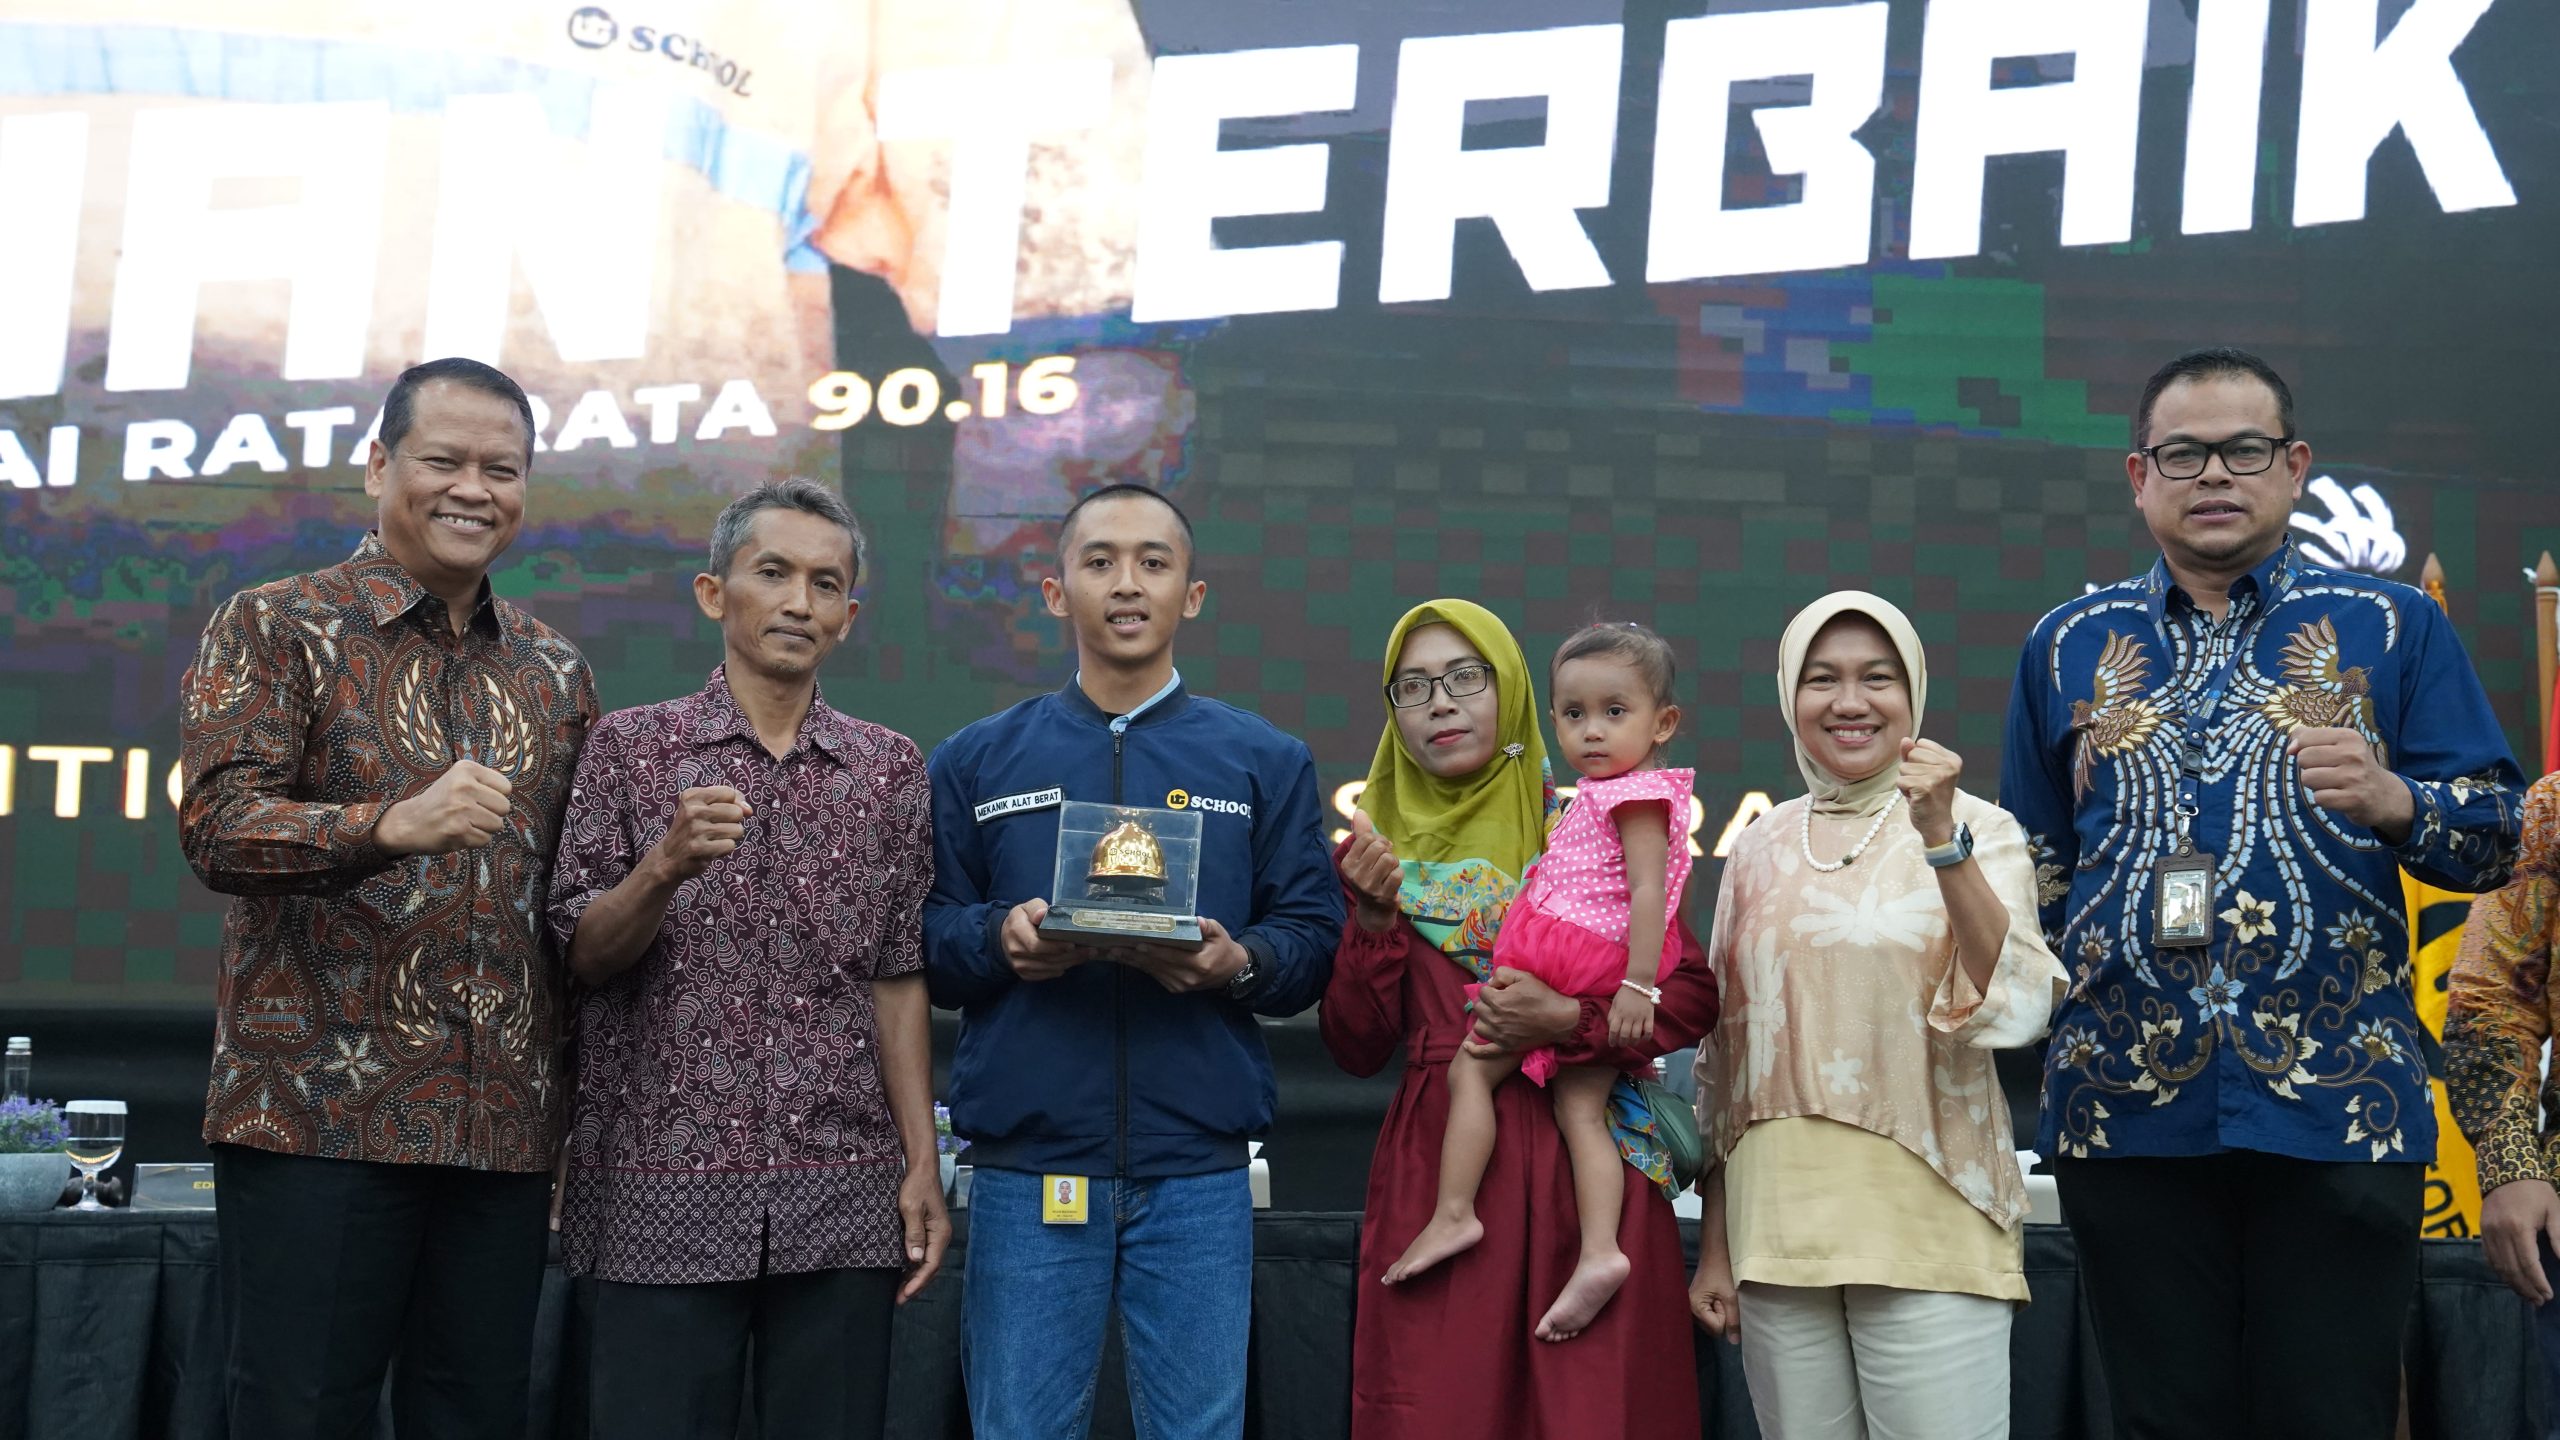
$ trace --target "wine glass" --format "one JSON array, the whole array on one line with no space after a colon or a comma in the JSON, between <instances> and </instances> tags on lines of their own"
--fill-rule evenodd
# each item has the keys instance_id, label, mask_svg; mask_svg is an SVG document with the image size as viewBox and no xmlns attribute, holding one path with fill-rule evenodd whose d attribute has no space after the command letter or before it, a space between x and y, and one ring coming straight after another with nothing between
<instances>
[{"instance_id":1,"label":"wine glass","mask_svg":"<svg viewBox=\"0 0 2560 1440\"><path fill-rule=\"evenodd\" d=\"M108 1209L96 1199L96 1175L117 1162L125 1142L127 1104L119 1100L74 1100L64 1105L66 1135L62 1150L83 1176L83 1195L73 1210L99 1212Z\"/></svg>"}]
</instances>

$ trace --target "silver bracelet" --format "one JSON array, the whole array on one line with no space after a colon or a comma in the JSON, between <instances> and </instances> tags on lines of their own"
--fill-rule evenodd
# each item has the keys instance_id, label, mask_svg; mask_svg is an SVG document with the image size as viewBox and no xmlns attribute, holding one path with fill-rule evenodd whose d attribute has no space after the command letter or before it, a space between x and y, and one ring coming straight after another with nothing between
<instances>
[{"instance_id":1,"label":"silver bracelet","mask_svg":"<svg viewBox=\"0 0 2560 1440\"><path fill-rule=\"evenodd\" d=\"M1633 991L1642 996L1650 1003L1659 1006L1661 1002L1661 992L1658 987L1643 985L1628 977L1621 980L1621 987Z\"/></svg>"}]
</instances>

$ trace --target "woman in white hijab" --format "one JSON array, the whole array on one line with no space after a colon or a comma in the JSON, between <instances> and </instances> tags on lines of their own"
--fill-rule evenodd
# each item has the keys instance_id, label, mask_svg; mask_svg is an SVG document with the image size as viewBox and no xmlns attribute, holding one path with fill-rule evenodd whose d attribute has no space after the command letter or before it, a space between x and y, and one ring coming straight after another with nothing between
<instances>
[{"instance_id":1,"label":"woman in white hijab","mask_svg":"<svg viewBox=\"0 0 2560 1440\"><path fill-rule=\"evenodd\" d=\"M1709 953L1723 1003L1722 1020L1697 1058L1699 1120L1714 1157L1691 1307L1704 1326L1740 1343L1754 1409L1769 1440L1989 1440L2009 1434L2008 1338L2013 1305L2028 1298L2022 1267L2023 1181L1991 1052L2040 1037L2066 980L2039 931L2036 872L2020 825L2002 809L1959 789L1960 757L1919 735L1927 692L1925 656L1909 619L1890 602L1863 592L1837 592L1800 612L1782 639L1779 694L1809 793L1780 806L1738 837L1724 871Z\"/></svg>"}]
</instances>

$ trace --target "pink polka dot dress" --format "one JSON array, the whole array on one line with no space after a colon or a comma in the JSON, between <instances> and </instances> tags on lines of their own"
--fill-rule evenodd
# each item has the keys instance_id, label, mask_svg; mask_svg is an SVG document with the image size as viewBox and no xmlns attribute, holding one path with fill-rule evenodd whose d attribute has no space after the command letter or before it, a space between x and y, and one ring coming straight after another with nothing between
<instances>
[{"instance_id":1,"label":"pink polka dot dress","mask_svg":"<svg viewBox=\"0 0 2560 1440\"><path fill-rule=\"evenodd\" d=\"M1692 864L1687 839L1695 772L1685 769L1654 769L1583 782L1510 908L1497 935L1493 964L1526 971L1561 994L1590 998L1611 998L1627 974L1630 906L1626 864L1614 812L1620 806L1635 801L1663 801L1668 831L1667 913L1658 975L1668 975L1680 957L1677 917ZM1558 1068L1551 1050L1538 1049L1526 1055L1521 1072L1542 1086Z\"/></svg>"}]
</instances>

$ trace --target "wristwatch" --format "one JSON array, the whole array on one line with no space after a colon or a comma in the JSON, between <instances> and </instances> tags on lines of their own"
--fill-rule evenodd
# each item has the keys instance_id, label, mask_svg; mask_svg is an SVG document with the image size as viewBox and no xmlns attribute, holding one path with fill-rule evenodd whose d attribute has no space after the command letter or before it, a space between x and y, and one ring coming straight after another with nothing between
<instances>
[{"instance_id":1,"label":"wristwatch","mask_svg":"<svg viewBox=\"0 0 2560 1440\"><path fill-rule=\"evenodd\" d=\"M1932 869L1942 869L1961 864L1972 856L1974 847L1973 837L1968 824L1959 822L1950 841L1944 845L1924 849L1923 858Z\"/></svg>"},{"instance_id":2,"label":"wristwatch","mask_svg":"<svg viewBox=\"0 0 2560 1440\"><path fill-rule=\"evenodd\" d=\"M1231 1000L1241 1001L1246 1000L1259 981L1261 973L1258 958L1249 947L1245 949L1246 957L1243 967L1232 976L1226 987L1226 993Z\"/></svg>"}]
</instances>

